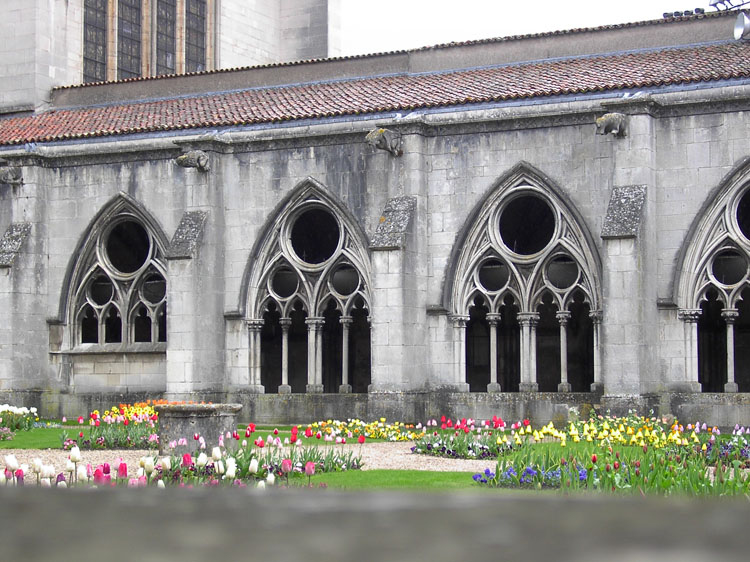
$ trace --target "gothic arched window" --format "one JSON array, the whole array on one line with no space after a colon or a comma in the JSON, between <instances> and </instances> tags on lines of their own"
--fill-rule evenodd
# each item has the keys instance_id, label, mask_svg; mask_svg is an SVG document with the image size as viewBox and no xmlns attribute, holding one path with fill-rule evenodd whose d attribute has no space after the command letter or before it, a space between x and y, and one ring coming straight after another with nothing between
<instances>
[{"instance_id":1,"label":"gothic arched window","mask_svg":"<svg viewBox=\"0 0 750 562\"><path fill-rule=\"evenodd\" d=\"M449 309L453 315L457 343L457 382L468 385L470 391L560 391L587 392L598 379L595 356L600 302L599 265L593 247L580 221L563 199L531 174L517 173L496 188L476 210L465 235L459 238L454 253L454 274Z\"/></svg>"},{"instance_id":2,"label":"gothic arched window","mask_svg":"<svg viewBox=\"0 0 750 562\"><path fill-rule=\"evenodd\" d=\"M133 214L122 212L110 217L103 228L95 229L81 263L77 267L78 274L71 303L75 311L74 318L75 329L73 345L84 344L100 344L158 343L166 341L166 270L161 250L155 237L140 219Z\"/></svg>"}]
</instances>

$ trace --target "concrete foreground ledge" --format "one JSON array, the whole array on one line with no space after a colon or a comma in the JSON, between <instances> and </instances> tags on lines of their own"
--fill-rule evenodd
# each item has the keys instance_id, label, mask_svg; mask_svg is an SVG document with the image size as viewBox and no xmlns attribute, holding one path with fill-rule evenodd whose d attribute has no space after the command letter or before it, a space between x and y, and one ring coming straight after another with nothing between
<instances>
[{"instance_id":1,"label":"concrete foreground ledge","mask_svg":"<svg viewBox=\"0 0 750 562\"><path fill-rule=\"evenodd\" d=\"M330 490L194 490L180 489L54 490L27 488L0 488L0 546L3 560L97 561L123 557L144 562L211 560L304 560L308 562L347 560L428 561L510 560L599 561L653 560L686 562L711 560L747 561L746 529L750 508L748 500L701 500L591 496L562 497L557 495L487 491L424 494L396 492L347 493Z\"/></svg>"}]
</instances>

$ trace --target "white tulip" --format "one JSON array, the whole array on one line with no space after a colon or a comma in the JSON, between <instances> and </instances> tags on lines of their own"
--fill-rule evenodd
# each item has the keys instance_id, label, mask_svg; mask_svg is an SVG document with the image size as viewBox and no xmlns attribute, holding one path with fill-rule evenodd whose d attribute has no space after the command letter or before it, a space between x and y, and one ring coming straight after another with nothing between
<instances>
[{"instance_id":1,"label":"white tulip","mask_svg":"<svg viewBox=\"0 0 750 562\"><path fill-rule=\"evenodd\" d=\"M196 466L201 468L205 466L208 462L208 458L206 454L202 452L201 452L195 462Z\"/></svg>"},{"instance_id":2,"label":"white tulip","mask_svg":"<svg viewBox=\"0 0 750 562\"><path fill-rule=\"evenodd\" d=\"M166 457L162 457L161 462L163 472L164 471L169 471L171 468L171 458L168 456L164 456Z\"/></svg>"},{"instance_id":3,"label":"white tulip","mask_svg":"<svg viewBox=\"0 0 750 562\"><path fill-rule=\"evenodd\" d=\"M67 483L64 481L60 481L62 482L57 483L57 487L60 488L67 488Z\"/></svg>"},{"instance_id":4,"label":"white tulip","mask_svg":"<svg viewBox=\"0 0 750 562\"><path fill-rule=\"evenodd\" d=\"M220 447L214 447L212 450L212 459L215 461L219 461L222 457L222 453Z\"/></svg>"},{"instance_id":5,"label":"white tulip","mask_svg":"<svg viewBox=\"0 0 750 562\"><path fill-rule=\"evenodd\" d=\"M69 457L70 459L73 463L77 463L82 461L82 456L80 450L78 446L75 446L71 448Z\"/></svg>"},{"instance_id":6,"label":"white tulip","mask_svg":"<svg viewBox=\"0 0 750 562\"><path fill-rule=\"evenodd\" d=\"M216 461L215 466L217 474L221 474L220 475L225 473L225 467L223 461L219 460L220 461Z\"/></svg>"},{"instance_id":7,"label":"white tulip","mask_svg":"<svg viewBox=\"0 0 750 562\"><path fill-rule=\"evenodd\" d=\"M14 454L10 454L5 456L5 460L6 466L10 471L14 472L19 469L19 464L17 459Z\"/></svg>"},{"instance_id":8,"label":"white tulip","mask_svg":"<svg viewBox=\"0 0 750 562\"><path fill-rule=\"evenodd\" d=\"M165 489L165 484L163 480L159 479L157 483L157 488Z\"/></svg>"},{"instance_id":9,"label":"white tulip","mask_svg":"<svg viewBox=\"0 0 750 562\"><path fill-rule=\"evenodd\" d=\"M149 475L154 471L155 467L155 461L153 457L148 457L145 459L144 466L144 470L147 475Z\"/></svg>"},{"instance_id":10,"label":"white tulip","mask_svg":"<svg viewBox=\"0 0 750 562\"><path fill-rule=\"evenodd\" d=\"M275 481L275 477L273 473L274 472L269 472L267 476L266 480L269 485L274 485Z\"/></svg>"},{"instance_id":11,"label":"white tulip","mask_svg":"<svg viewBox=\"0 0 750 562\"><path fill-rule=\"evenodd\" d=\"M256 485L256 488L262 490L266 489L265 488L265 481L260 480Z\"/></svg>"},{"instance_id":12,"label":"white tulip","mask_svg":"<svg viewBox=\"0 0 750 562\"><path fill-rule=\"evenodd\" d=\"M42 471L43 461L39 458L38 457L32 460L32 469L34 473L38 474Z\"/></svg>"},{"instance_id":13,"label":"white tulip","mask_svg":"<svg viewBox=\"0 0 750 562\"><path fill-rule=\"evenodd\" d=\"M226 471L225 478L232 480L234 480L236 476L236 465L230 465L228 464Z\"/></svg>"},{"instance_id":14,"label":"white tulip","mask_svg":"<svg viewBox=\"0 0 750 562\"><path fill-rule=\"evenodd\" d=\"M253 474L257 473L258 469L258 462L256 458L253 458L250 463L248 469L249 474Z\"/></svg>"},{"instance_id":15,"label":"white tulip","mask_svg":"<svg viewBox=\"0 0 750 562\"><path fill-rule=\"evenodd\" d=\"M79 466L77 469L77 477L78 481L86 482L88 480L86 468L85 466Z\"/></svg>"},{"instance_id":16,"label":"white tulip","mask_svg":"<svg viewBox=\"0 0 750 562\"><path fill-rule=\"evenodd\" d=\"M40 481L41 488L42 487L48 488L51 487L51 480L48 478L42 478Z\"/></svg>"},{"instance_id":17,"label":"white tulip","mask_svg":"<svg viewBox=\"0 0 750 562\"><path fill-rule=\"evenodd\" d=\"M43 478L55 478L56 474L55 466L51 465L44 465L42 468L41 474Z\"/></svg>"}]
</instances>

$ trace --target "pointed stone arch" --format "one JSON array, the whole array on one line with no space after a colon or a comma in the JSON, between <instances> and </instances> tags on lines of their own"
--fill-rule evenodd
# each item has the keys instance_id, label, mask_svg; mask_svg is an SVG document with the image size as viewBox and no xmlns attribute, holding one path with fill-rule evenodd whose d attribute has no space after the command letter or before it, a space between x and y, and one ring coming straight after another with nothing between
<instances>
[{"instance_id":1,"label":"pointed stone arch","mask_svg":"<svg viewBox=\"0 0 750 562\"><path fill-rule=\"evenodd\" d=\"M262 228L250 256L243 279L240 309L259 335L250 334L251 357L258 358L251 366L250 380L281 392L350 392L352 387L349 381L349 350L367 347L366 366L353 373L356 389L366 389L370 378L369 355L369 327L362 329L362 311L369 312L371 299L371 267L367 239L360 224L344 205L321 184L308 177L278 204ZM290 369L292 336L304 329L306 333L306 380L291 381L294 370ZM294 305L297 301L303 303L306 314L304 319ZM349 337L350 326L358 335L354 344ZM263 358L270 358L272 362L263 363ZM269 303L273 308L273 314L269 314Z\"/></svg>"},{"instance_id":2,"label":"pointed stone arch","mask_svg":"<svg viewBox=\"0 0 750 562\"><path fill-rule=\"evenodd\" d=\"M168 246L168 239L162 227L156 219L143 204L125 192L119 192L102 207L91 220L79 238L68 264L63 280L58 308L58 321L69 324L78 314L71 302L78 288L92 272L90 270L97 251L98 238L104 229L120 216L131 216L143 225L153 239L158 255L163 256ZM166 268L163 263L158 261L154 265L166 279Z\"/></svg>"},{"instance_id":3,"label":"pointed stone arch","mask_svg":"<svg viewBox=\"0 0 750 562\"><path fill-rule=\"evenodd\" d=\"M750 242L750 158L745 158L713 188L694 219L679 251L673 281L673 298L678 307L678 318L683 321L685 355L685 381L674 381L676 388L683 386L695 391L712 392L750 392Z\"/></svg>"},{"instance_id":4,"label":"pointed stone arch","mask_svg":"<svg viewBox=\"0 0 750 562\"><path fill-rule=\"evenodd\" d=\"M529 163L521 162L497 180L472 210L453 247L444 282L443 303L455 320L458 379L475 391L484 385L472 364L471 339L473 333L482 333L489 342L489 377L484 366L479 369L483 381L488 379L487 390L499 391L497 366L503 358L494 356L502 346L497 341L500 325L506 333L520 340L520 351L514 354L521 380L517 385L520 390L538 390L536 371L537 329L541 318L540 330L546 330L545 340L556 342L559 368L558 381L553 389L545 380L546 390L588 391L595 379L594 369L596 348L592 314L600 310L602 301L601 282L601 262L596 245L582 217L560 187ZM587 357L579 362L585 374L577 374L571 387L567 374L567 330L572 317L575 328L583 331L580 345ZM514 308L514 325L503 324L501 309L507 310L510 303ZM487 305L487 311L477 309L479 298ZM534 220L527 220L527 214L533 215Z\"/></svg>"}]
</instances>

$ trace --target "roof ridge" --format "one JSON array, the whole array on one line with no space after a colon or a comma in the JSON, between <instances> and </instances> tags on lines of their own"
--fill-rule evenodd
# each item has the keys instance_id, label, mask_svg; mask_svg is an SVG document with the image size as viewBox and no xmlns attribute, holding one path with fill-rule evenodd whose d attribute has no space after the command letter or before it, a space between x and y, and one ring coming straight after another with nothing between
<instances>
[{"instance_id":1,"label":"roof ridge","mask_svg":"<svg viewBox=\"0 0 750 562\"><path fill-rule=\"evenodd\" d=\"M210 70L180 74L173 74L154 76L143 76L124 79L94 82L54 87L52 91L75 89L107 85L133 83L147 81L167 80L195 76L201 76L261 69L277 68L315 64L326 62L348 61L371 58L382 56L477 45L507 42L583 33L598 32L653 25L660 25L692 20L720 17L725 17L730 14L735 16L740 10L730 10L692 15L622 23L544 32L444 43L410 49L405 49L372 53L271 63Z\"/></svg>"}]
</instances>

